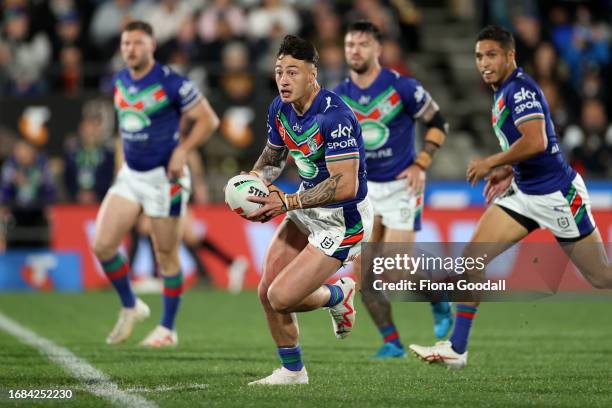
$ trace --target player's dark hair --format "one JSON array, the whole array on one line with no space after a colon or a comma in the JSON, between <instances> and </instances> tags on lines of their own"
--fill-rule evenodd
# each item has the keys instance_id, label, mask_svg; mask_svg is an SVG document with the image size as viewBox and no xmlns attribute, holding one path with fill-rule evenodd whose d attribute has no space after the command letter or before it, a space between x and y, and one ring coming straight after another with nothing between
<instances>
[{"instance_id":1,"label":"player's dark hair","mask_svg":"<svg viewBox=\"0 0 612 408\"><path fill-rule=\"evenodd\" d=\"M296 59L312 63L316 66L318 62L319 58L318 52L312 43L299 37L292 35L286 35L281 44L277 56L278 58L282 55L288 55Z\"/></svg>"},{"instance_id":2,"label":"player's dark hair","mask_svg":"<svg viewBox=\"0 0 612 408\"><path fill-rule=\"evenodd\" d=\"M355 32L361 32L371 34L378 43L382 42L383 37L382 33L378 27L371 22L366 20L359 20L351 23L347 27L346 33Z\"/></svg>"},{"instance_id":3,"label":"player's dark hair","mask_svg":"<svg viewBox=\"0 0 612 408\"><path fill-rule=\"evenodd\" d=\"M139 30L145 33L151 37L154 37L153 30L152 26L148 23L144 21L139 20L135 20L130 22L125 26L123 30L124 32L129 31L134 31Z\"/></svg>"},{"instance_id":4,"label":"player's dark hair","mask_svg":"<svg viewBox=\"0 0 612 408\"><path fill-rule=\"evenodd\" d=\"M490 40L498 42L502 48L506 51L513 50L515 49L515 42L512 33L506 29L500 26L496 25L489 25L481 30L478 35L477 42L484 40Z\"/></svg>"}]
</instances>

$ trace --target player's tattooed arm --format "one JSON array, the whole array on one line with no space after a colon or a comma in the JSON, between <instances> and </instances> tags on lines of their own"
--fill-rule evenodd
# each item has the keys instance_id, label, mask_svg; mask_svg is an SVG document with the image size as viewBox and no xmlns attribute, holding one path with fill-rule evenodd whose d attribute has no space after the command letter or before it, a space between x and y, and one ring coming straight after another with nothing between
<instances>
[{"instance_id":1,"label":"player's tattooed arm","mask_svg":"<svg viewBox=\"0 0 612 408\"><path fill-rule=\"evenodd\" d=\"M268 143L259 158L256 162L252 170L257 176L261 178L268 184L272 183L275 179L279 177L285 165L288 153L288 148L285 146L281 147L272 145Z\"/></svg>"},{"instance_id":2,"label":"player's tattooed arm","mask_svg":"<svg viewBox=\"0 0 612 408\"><path fill-rule=\"evenodd\" d=\"M313 208L323 206L337 202L354 198L357 194L358 190L358 178L359 160L355 159L326 163L330 176L322 182L314 187L308 190L294 194L287 194L285 200L287 209L290 210L300 208Z\"/></svg>"},{"instance_id":3,"label":"player's tattooed arm","mask_svg":"<svg viewBox=\"0 0 612 408\"><path fill-rule=\"evenodd\" d=\"M342 174L335 174L313 188L299 194L295 194L301 203L301 208L310 208L323 206L335 202L337 189L342 177ZM287 196L291 199L291 194Z\"/></svg>"},{"instance_id":4,"label":"player's tattooed arm","mask_svg":"<svg viewBox=\"0 0 612 408\"><path fill-rule=\"evenodd\" d=\"M271 193L266 197L248 197L249 201L263 204L263 206L248 215L247 218L253 221L265 222L279 215L288 211L303 208L311 208L324 206L333 203L353 198L357 195L358 187L358 176L359 160L352 159L333 163L328 163L327 165L330 176L325 180L311 189L305 191L292 194L286 194L276 187L270 184L269 188Z\"/></svg>"}]
</instances>

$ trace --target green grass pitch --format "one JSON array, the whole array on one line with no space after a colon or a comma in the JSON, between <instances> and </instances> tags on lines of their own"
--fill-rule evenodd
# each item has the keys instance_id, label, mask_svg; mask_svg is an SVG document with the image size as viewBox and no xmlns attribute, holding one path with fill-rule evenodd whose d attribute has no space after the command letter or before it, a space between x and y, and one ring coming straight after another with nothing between
<instances>
[{"instance_id":1,"label":"green grass pitch","mask_svg":"<svg viewBox=\"0 0 612 408\"><path fill-rule=\"evenodd\" d=\"M152 307L153 317L140 325L126 344L116 347L105 346L104 340L117 315L119 301L112 292L71 295L49 294L0 294L0 312L81 357L111 378L122 389L135 392L162 407L220 406L283 407L306 406L312 407L413 406L458 407L492 406L509 407L542 406L575 407L612 406L612 314L609 302L584 302L489 303L482 305L475 320L467 369L457 372L425 364L412 357L391 361L374 361L369 358L380 344L379 336L361 304L357 304L358 312L356 328L348 339L340 341L333 336L329 314L321 310L300 315L301 343L311 383L307 386L273 387L246 387L247 382L269 374L279 363L261 309L253 292L234 296L221 292L193 290L185 294L178 320L179 347L175 349L144 350L135 346L155 325L160 314L161 298L153 295L142 297ZM87 393L79 382L33 349L0 330L0 406L112 406L108 401ZM433 343L432 322L428 303L394 303L394 313L404 343ZM8 401L7 389L71 388L75 398L65 401Z\"/></svg>"}]
</instances>

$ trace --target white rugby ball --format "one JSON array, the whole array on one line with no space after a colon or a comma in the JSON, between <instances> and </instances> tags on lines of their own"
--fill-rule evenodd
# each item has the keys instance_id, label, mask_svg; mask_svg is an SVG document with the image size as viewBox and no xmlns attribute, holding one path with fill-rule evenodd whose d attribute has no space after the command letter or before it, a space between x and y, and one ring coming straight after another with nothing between
<instances>
[{"instance_id":1,"label":"white rugby ball","mask_svg":"<svg viewBox=\"0 0 612 408\"><path fill-rule=\"evenodd\" d=\"M252 175L238 175L231 178L228 182L225 191L225 201L232 211L236 212L240 216L244 217L251 212L256 210L262 206L262 204L252 202L247 200L247 197L252 196L266 197L269 195L269 191L267 187L261 179Z\"/></svg>"}]
</instances>

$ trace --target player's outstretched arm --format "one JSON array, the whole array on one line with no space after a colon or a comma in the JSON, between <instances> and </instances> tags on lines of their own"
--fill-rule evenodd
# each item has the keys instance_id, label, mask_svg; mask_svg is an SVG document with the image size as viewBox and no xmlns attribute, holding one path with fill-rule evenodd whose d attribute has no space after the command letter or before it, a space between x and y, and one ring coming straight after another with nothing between
<instances>
[{"instance_id":1,"label":"player's outstretched arm","mask_svg":"<svg viewBox=\"0 0 612 408\"><path fill-rule=\"evenodd\" d=\"M283 170L285 165L288 153L288 148L285 146L276 146L268 142L250 173L251 173L262 179L268 185L274 182L279 177Z\"/></svg>"},{"instance_id":2,"label":"player's outstretched arm","mask_svg":"<svg viewBox=\"0 0 612 408\"><path fill-rule=\"evenodd\" d=\"M488 174L492 169L497 167L523 161L545 151L547 147L547 140L545 128L545 121L541 119L537 119L524 122L517 128L522 135L516 142L512 144L508 150L487 157L483 159L474 160L469 163L467 171L467 180L473 185Z\"/></svg>"},{"instance_id":3,"label":"player's outstretched arm","mask_svg":"<svg viewBox=\"0 0 612 408\"><path fill-rule=\"evenodd\" d=\"M182 114L181 121L187 122L190 129L186 135L175 149L168 165L168 178L173 179L183 176L183 167L186 163L188 153L206 141L219 126L220 120L210 105L206 98L201 98L201 102L196 104Z\"/></svg>"}]
</instances>

